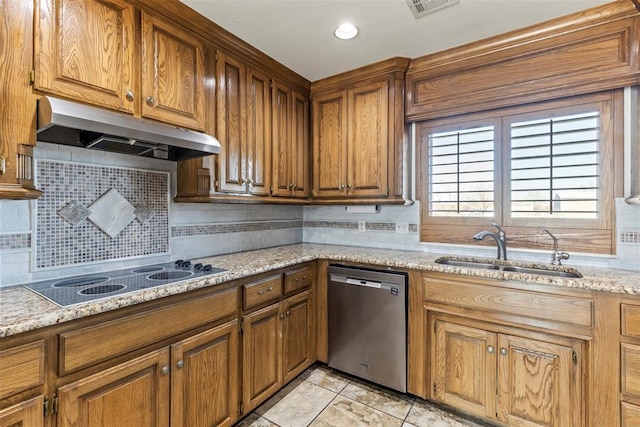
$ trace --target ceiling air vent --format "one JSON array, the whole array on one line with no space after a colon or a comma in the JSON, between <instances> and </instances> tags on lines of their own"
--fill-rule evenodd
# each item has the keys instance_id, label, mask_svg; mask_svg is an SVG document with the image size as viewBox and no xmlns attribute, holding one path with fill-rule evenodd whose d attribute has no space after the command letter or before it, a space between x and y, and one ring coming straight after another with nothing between
<instances>
[{"instance_id":1,"label":"ceiling air vent","mask_svg":"<svg viewBox=\"0 0 640 427\"><path fill-rule=\"evenodd\" d=\"M416 19L439 10L459 3L461 0L406 0L407 3L413 14Z\"/></svg>"}]
</instances>

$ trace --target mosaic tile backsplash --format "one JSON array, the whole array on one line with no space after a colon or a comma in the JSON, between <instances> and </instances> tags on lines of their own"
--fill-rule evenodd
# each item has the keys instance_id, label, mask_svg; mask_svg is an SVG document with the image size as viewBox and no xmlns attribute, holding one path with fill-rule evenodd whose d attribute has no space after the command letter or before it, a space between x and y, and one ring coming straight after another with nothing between
<instances>
[{"instance_id":1,"label":"mosaic tile backsplash","mask_svg":"<svg viewBox=\"0 0 640 427\"><path fill-rule=\"evenodd\" d=\"M169 253L169 228L168 173L123 168L50 161L37 161L37 187L43 191L43 196L37 200L36 268L48 268L133 257L164 254ZM122 231L111 237L89 221L81 221L75 227L57 213L73 200L85 206L89 206L113 188L125 199L134 206L142 206L153 210L153 214L146 222L138 221L130 221Z\"/></svg>"},{"instance_id":2,"label":"mosaic tile backsplash","mask_svg":"<svg viewBox=\"0 0 640 427\"><path fill-rule=\"evenodd\" d=\"M293 228L301 228L304 222L300 220L288 220L286 221L260 221L233 223L203 224L201 225L176 226L172 227L171 231L172 237L181 237L220 234L253 231L258 231L282 229Z\"/></svg>"},{"instance_id":3,"label":"mosaic tile backsplash","mask_svg":"<svg viewBox=\"0 0 640 427\"><path fill-rule=\"evenodd\" d=\"M0 235L0 250L12 250L25 249L30 248L31 244L31 234L27 233L16 233L12 234L8 234Z\"/></svg>"}]
</instances>

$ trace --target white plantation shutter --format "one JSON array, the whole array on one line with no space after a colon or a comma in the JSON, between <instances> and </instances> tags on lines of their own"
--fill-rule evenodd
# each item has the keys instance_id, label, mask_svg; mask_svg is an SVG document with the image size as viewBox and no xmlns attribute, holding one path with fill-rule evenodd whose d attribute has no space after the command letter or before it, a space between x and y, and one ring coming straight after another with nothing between
<instances>
[{"instance_id":1,"label":"white plantation shutter","mask_svg":"<svg viewBox=\"0 0 640 427\"><path fill-rule=\"evenodd\" d=\"M494 213L494 140L495 130L493 126L483 126L470 129L433 133L429 134L428 165L429 200L428 208L430 216L465 216L492 217Z\"/></svg>"},{"instance_id":2,"label":"white plantation shutter","mask_svg":"<svg viewBox=\"0 0 640 427\"><path fill-rule=\"evenodd\" d=\"M600 166L599 111L585 113L512 123L510 127L511 167L510 193L511 197L511 217L516 218L569 218L598 219L600 181L599 172Z\"/></svg>"}]
</instances>

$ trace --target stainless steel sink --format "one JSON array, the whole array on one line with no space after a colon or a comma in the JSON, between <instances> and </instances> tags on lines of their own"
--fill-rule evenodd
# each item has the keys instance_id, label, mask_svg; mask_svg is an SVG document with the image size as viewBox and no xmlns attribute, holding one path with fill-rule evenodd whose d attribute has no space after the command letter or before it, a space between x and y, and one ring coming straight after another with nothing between
<instances>
[{"instance_id":1,"label":"stainless steel sink","mask_svg":"<svg viewBox=\"0 0 640 427\"><path fill-rule=\"evenodd\" d=\"M512 265L506 265L496 264L480 261L462 260L444 257L436 260L435 262L439 264L461 267L474 268L489 270L512 272L527 274L532 274L556 277L573 278L579 278L583 277L581 273L573 269L569 268L561 270L556 270L534 267L528 267Z\"/></svg>"}]
</instances>

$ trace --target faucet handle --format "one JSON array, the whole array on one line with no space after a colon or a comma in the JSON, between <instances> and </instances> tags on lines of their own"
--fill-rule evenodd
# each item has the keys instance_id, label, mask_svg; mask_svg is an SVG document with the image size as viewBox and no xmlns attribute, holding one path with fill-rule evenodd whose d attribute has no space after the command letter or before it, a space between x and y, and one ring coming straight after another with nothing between
<instances>
[{"instance_id":1,"label":"faucet handle","mask_svg":"<svg viewBox=\"0 0 640 427\"><path fill-rule=\"evenodd\" d=\"M493 221L492 226L496 228L500 233L505 234L500 224L494 222Z\"/></svg>"},{"instance_id":2,"label":"faucet handle","mask_svg":"<svg viewBox=\"0 0 640 427\"><path fill-rule=\"evenodd\" d=\"M557 265L562 265L561 261L569 259L570 257L569 253L565 252L554 251L552 264Z\"/></svg>"}]
</instances>

